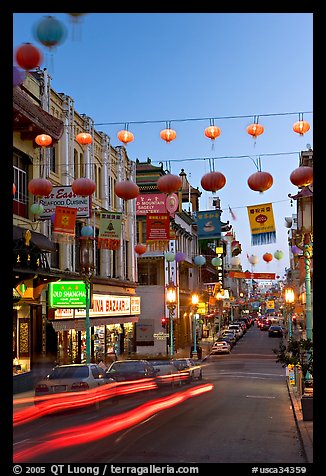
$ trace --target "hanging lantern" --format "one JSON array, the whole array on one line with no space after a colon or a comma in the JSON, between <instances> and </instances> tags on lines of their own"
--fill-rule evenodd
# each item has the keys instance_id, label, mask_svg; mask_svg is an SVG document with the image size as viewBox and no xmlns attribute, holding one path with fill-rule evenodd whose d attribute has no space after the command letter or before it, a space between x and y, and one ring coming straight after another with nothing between
<instances>
[{"instance_id":1,"label":"hanging lantern","mask_svg":"<svg viewBox=\"0 0 326 476\"><path fill-rule=\"evenodd\" d=\"M52 183L48 180L44 178L36 178L31 180L28 184L28 191L34 195L37 196L48 196L51 192L53 187Z\"/></svg>"},{"instance_id":2,"label":"hanging lantern","mask_svg":"<svg viewBox=\"0 0 326 476\"><path fill-rule=\"evenodd\" d=\"M89 196L93 194L96 189L96 185L95 182L88 178L83 177L81 178L75 179L72 183L72 190L76 195L85 196Z\"/></svg>"},{"instance_id":3,"label":"hanging lantern","mask_svg":"<svg viewBox=\"0 0 326 476\"><path fill-rule=\"evenodd\" d=\"M120 198L127 200L133 199L139 196L140 193L138 185L131 181L127 180L124 181L116 182L115 187L115 194Z\"/></svg>"},{"instance_id":4,"label":"hanging lantern","mask_svg":"<svg viewBox=\"0 0 326 476\"><path fill-rule=\"evenodd\" d=\"M209 191L216 192L216 191L221 189L225 186L226 182L226 178L225 177L221 172L217 172L213 171L206 174L201 178L201 185L204 190Z\"/></svg>"},{"instance_id":5,"label":"hanging lantern","mask_svg":"<svg viewBox=\"0 0 326 476\"><path fill-rule=\"evenodd\" d=\"M48 135L44 134L40 134L35 137L35 143L41 147L46 147L52 144L52 137Z\"/></svg>"},{"instance_id":6,"label":"hanging lantern","mask_svg":"<svg viewBox=\"0 0 326 476\"><path fill-rule=\"evenodd\" d=\"M166 251L165 256L166 261L171 262L175 260L175 254L171 252L167 252Z\"/></svg>"},{"instance_id":7,"label":"hanging lantern","mask_svg":"<svg viewBox=\"0 0 326 476\"><path fill-rule=\"evenodd\" d=\"M15 66L13 64L13 88L22 84L26 77L26 71L21 70Z\"/></svg>"},{"instance_id":8,"label":"hanging lantern","mask_svg":"<svg viewBox=\"0 0 326 476\"><path fill-rule=\"evenodd\" d=\"M304 187L312 184L313 182L313 168L309 166L300 166L293 171L290 176L290 180L292 184L298 187Z\"/></svg>"},{"instance_id":9,"label":"hanging lantern","mask_svg":"<svg viewBox=\"0 0 326 476\"><path fill-rule=\"evenodd\" d=\"M249 177L247 181L248 185L251 190L261 192L261 193L269 189L273 184L273 178L271 174L267 172L259 171L257 171Z\"/></svg>"},{"instance_id":10,"label":"hanging lantern","mask_svg":"<svg viewBox=\"0 0 326 476\"><path fill-rule=\"evenodd\" d=\"M292 247L291 245L291 250L294 255L299 255L303 254L303 250L301 250L298 246L294 245Z\"/></svg>"},{"instance_id":11,"label":"hanging lantern","mask_svg":"<svg viewBox=\"0 0 326 476\"><path fill-rule=\"evenodd\" d=\"M165 193L170 194L179 190L182 184L182 180L180 176L178 175L171 174L167 174L160 177L157 182L157 187L160 191Z\"/></svg>"},{"instance_id":12,"label":"hanging lantern","mask_svg":"<svg viewBox=\"0 0 326 476\"><path fill-rule=\"evenodd\" d=\"M169 143L176 138L176 131L170 128L166 128L160 132L160 137L168 143Z\"/></svg>"},{"instance_id":13,"label":"hanging lantern","mask_svg":"<svg viewBox=\"0 0 326 476\"><path fill-rule=\"evenodd\" d=\"M33 203L30 208L31 213L37 216L41 215L44 211L44 208L42 204L38 203Z\"/></svg>"},{"instance_id":14,"label":"hanging lantern","mask_svg":"<svg viewBox=\"0 0 326 476\"><path fill-rule=\"evenodd\" d=\"M147 248L146 245L142 244L140 244L140 243L136 245L134 249L137 254L140 255L144 254L145 253Z\"/></svg>"},{"instance_id":15,"label":"hanging lantern","mask_svg":"<svg viewBox=\"0 0 326 476\"><path fill-rule=\"evenodd\" d=\"M265 253L263 256L263 260L268 263L268 262L272 261L273 257L274 256L270 253Z\"/></svg>"},{"instance_id":16,"label":"hanging lantern","mask_svg":"<svg viewBox=\"0 0 326 476\"><path fill-rule=\"evenodd\" d=\"M274 258L278 260L281 260L282 259L284 254L283 253L281 250L276 250L274 253Z\"/></svg>"},{"instance_id":17,"label":"hanging lantern","mask_svg":"<svg viewBox=\"0 0 326 476\"><path fill-rule=\"evenodd\" d=\"M91 144L93 140L91 135L88 133L82 132L84 133L79 133L76 137L76 141L81 145L87 145Z\"/></svg>"},{"instance_id":18,"label":"hanging lantern","mask_svg":"<svg viewBox=\"0 0 326 476\"><path fill-rule=\"evenodd\" d=\"M248 262L249 260L250 264L255 265L257 264L259 260L257 256L255 255L250 255L248 259Z\"/></svg>"},{"instance_id":19,"label":"hanging lantern","mask_svg":"<svg viewBox=\"0 0 326 476\"><path fill-rule=\"evenodd\" d=\"M36 40L50 50L56 46L63 42L66 36L66 29L63 23L59 21L59 20L52 16L45 16L34 26L34 36Z\"/></svg>"},{"instance_id":20,"label":"hanging lantern","mask_svg":"<svg viewBox=\"0 0 326 476\"><path fill-rule=\"evenodd\" d=\"M310 126L308 122L303 120L299 120L293 124L293 131L297 133L302 136L310 129Z\"/></svg>"},{"instance_id":21,"label":"hanging lantern","mask_svg":"<svg viewBox=\"0 0 326 476\"><path fill-rule=\"evenodd\" d=\"M241 264L241 260L240 257L236 256L232 257L231 256L230 262L231 266L239 266Z\"/></svg>"},{"instance_id":22,"label":"hanging lantern","mask_svg":"<svg viewBox=\"0 0 326 476\"><path fill-rule=\"evenodd\" d=\"M206 258L202 255L198 255L194 257L194 263L198 266L203 266L206 262Z\"/></svg>"},{"instance_id":23,"label":"hanging lantern","mask_svg":"<svg viewBox=\"0 0 326 476\"><path fill-rule=\"evenodd\" d=\"M80 232L82 237L88 237L93 236L93 227L89 225L86 225L81 228L81 232Z\"/></svg>"},{"instance_id":24,"label":"hanging lantern","mask_svg":"<svg viewBox=\"0 0 326 476\"><path fill-rule=\"evenodd\" d=\"M43 58L41 53L39 49L35 46L30 43L24 43L15 50L15 59L17 63L22 69L27 71L36 69L41 63Z\"/></svg>"},{"instance_id":25,"label":"hanging lantern","mask_svg":"<svg viewBox=\"0 0 326 476\"><path fill-rule=\"evenodd\" d=\"M134 136L130 131L126 130L122 130L118 132L117 136L120 141L126 145L134 140Z\"/></svg>"},{"instance_id":26,"label":"hanging lantern","mask_svg":"<svg viewBox=\"0 0 326 476\"><path fill-rule=\"evenodd\" d=\"M211 125L205 129L204 132L205 136L212 140L214 140L219 136L220 136L221 131L220 128L214 125Z\"/></svg>"},{"instance_id":27,"label":"hanging lantern","mask_svg":"<svg viewBox=\"0 0 326 476\"><path fill-rule=\"evenodd\" d=\"M16 186L13 182L13 195L15 195L16 191Z\"/></svg>"},{"instance_id":28,"label":"hanging lantern","mask_svg":"<svg viewBox=\"0 0 326 476\"><path fill-rule=\"evenodd\" d=\"M247 128L247 133L253 137L255 139L264 132L264 128L261 124L257 123L251 123Z\"/></svg>"},{"instance_id":29,"label":"hanging lantern","mask_svg":"<svg viewBox=\"0 0 326 476\"><path fill-rule=\"evenodd\" d=\"M214 257L213 259L212 257L211 263L214 267L218 267L221 266L223 261L222 260L220 257Z\"/></svg>"},{"instance_id":30,"label":"hanging lantern","mask_svg":"<svg viewBox=\"0 0 326 476\"><path fill-rule=\"evenodd\" d=\"M177 252L175 256L175 260L176 262L180 262L184 261L186 257L184 253L182 252Z\"/></svg>"}]
</instances>

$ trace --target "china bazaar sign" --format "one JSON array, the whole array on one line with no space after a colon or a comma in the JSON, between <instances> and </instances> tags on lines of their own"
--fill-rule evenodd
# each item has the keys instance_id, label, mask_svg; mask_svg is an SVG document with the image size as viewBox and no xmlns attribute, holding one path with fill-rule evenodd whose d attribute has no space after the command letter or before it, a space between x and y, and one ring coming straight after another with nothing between
<instances>
[{"instance_id":1,"label":"china bazaar sign","mask_svg":"<svg viewBox=\"0 0 326 476\"><path fill-rule=\"evenodd\" d=\"M140 314L140 297L136 296L117 296L111 295L93 294L92 306L89 310L89 315L90 317L121 316L126 316ZM85 309L69 309L57 309L55 312L55 319L65 318L72 318L85 317L86 313Z\"/></svg>"},{"instance_id":2,"label":"china bazaar sign","mask_svg":"<svg viewBox=\"0 0 326 476\"><path fill-rule=\"evenodd\" d=\"M71 186L55 186L49 195L45 197L40 198L38 203L44 207L44 212L38 217L41 219L50 219L55 212L56 206L60 206L73 208L77 208L77 217L90 217L91 209L91 196L83 197L74 193Z\"/></svg>"}]
</instances>

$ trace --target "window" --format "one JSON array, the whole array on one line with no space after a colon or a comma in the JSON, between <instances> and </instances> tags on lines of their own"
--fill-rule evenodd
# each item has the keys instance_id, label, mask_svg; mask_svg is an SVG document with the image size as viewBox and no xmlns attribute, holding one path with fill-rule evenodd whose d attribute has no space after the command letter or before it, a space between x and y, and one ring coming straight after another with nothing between
<instances>
[{"instance_id":1,"label":"window","mask_svg":"<svg viewBox=\"0 0 326 476\"><path fill-rule=\"evenodd\" d=\"M138 261L138 281L140 285L157 285L158 283L158 268L156 263L151 261L146 261L142 263Z\"/></svg>"},{"instance_id":2,"label":"window","mask_svg":"<svg viewBox=\"0 0 326 476\"><path fill-rule=\"evenodd\" d=\"M22 217L28 218L28 192L27 188L28 180L28 166L31 162L30 157L22 152L14 148L13 157L13 182L16 186L16 190L15 194L13 198L13 213Z\"/></svg>"},{"instance_id":3,"label":"window","mask_svg":"<svg viewBox=\"0 0 326 476\"><path fill-rule=\"evenodd\" d=\"M54 173L57 173L56 156L56 152L55 147L53 147L48 149L49 151L49 159L50 171Z\"/></svg>"}]
</instances>

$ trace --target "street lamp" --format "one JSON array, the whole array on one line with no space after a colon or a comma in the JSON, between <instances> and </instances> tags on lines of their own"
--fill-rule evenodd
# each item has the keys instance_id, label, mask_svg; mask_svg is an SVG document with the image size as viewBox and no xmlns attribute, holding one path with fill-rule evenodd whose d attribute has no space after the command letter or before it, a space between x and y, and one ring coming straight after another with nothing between
<instances>
[{"instance_id":1,"label":"street lamp","mask_svg":"<svg viewBox=\"0 0 326 476\"><path fill-rule=\"evenodd\" d=\"M169 311L169 321L170 325L169 329L170 351L170 355L173 356L174 354L174 344L173 339L174 341L173 332L173 316L177 303L177 298L176 287L173 282L170 281L170 282L167 287L166 296L166 305Z\"/></svg>"},{"instance_id":2,"label":"street lamp","mask_svg":"<svg viewBox=\"0 0 326 476\"><path fill-rule=\"evenodd\" d=\"M192 300L193 318L193 350L192 354L195 359L197 356L197 320L196 322L198 306L199 298L198 294L194 293L192 296Z\"/></svg>"},{"instance_id":3,"label":"street lamp","mask_svg":"<svg viewBox=\"0 0 326 476\"><path fill-rule=\"evenodd\" d=\"M79 236L80 250L80 274L85 284L86 300L85 304L86 320L86 364L90 364L91 356L90 322L89 312L90 306L90 289L91 283L94 273L95 268L94 249L94 244L95 238L90 236Z\"/></svg>"},{"instance_id":4,"label":"street lamp","mask_svg":"<svg viewBox=\"0 0 326 476\"><path fill-rule=\"evenodd\" d=\"M218 337L220 336L221 332L221 312L222 314L221 307L221 302L223 299L224 290L222 289L220 289L220 290L215 296L217 300L218 304Z\"/></svg>"},{"instance_id":5,"label":"street lamp","mask_svg":"<svg viewBox=\"0 0 326 476\"><path fill-rule=\"evenodd\" d=\"M287 312L288 322L288 338L292 340L292 316L294 305L294 292L292 288L286 288L285 291L285 299Z\"/></svg>"}]
</instances>

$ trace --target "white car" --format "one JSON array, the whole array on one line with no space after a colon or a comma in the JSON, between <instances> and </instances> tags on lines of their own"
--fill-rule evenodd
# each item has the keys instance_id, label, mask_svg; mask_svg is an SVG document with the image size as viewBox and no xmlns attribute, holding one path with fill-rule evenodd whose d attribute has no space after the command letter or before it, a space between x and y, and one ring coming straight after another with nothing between
<instances>
[{"instance_id":1,"label":"white car","mask_svg":"<svg viewBox=\"0 0 326 476\"><path fill-rule=\"evenodd\" d=\"M225 353L229 354L231 350L231 346L230 345L227 341L222 341L222 340L220 341L216 341L213 345L210 352L212 354L216 354Z\"/></svg>"},{"instance_id":2,"label":"white car","mask_svg":"<svg viewBox=\"0 0 326 476\"><path fill-rule=\"evenodd\" d=\"M230 324L228 327L229 330L233 330L235 331L235 335L238 339L243 336L243 331L240 326L241 325L234 324Z\"/></svg>"},{"instance_id":3,"label":"white car","mask_svg":"<svg viewBox=\"0 0 326 476\"><path fill-rule=\"evenodd\" d=\"M189 358L176 358L178 359L173 359L173 363L176 368L184 377L184 379L185 383L189 383L194 380L201 380L203 376L202 373L202 369L201 365L198 365L193 359Z\"/></svg>"}]
</instances>

